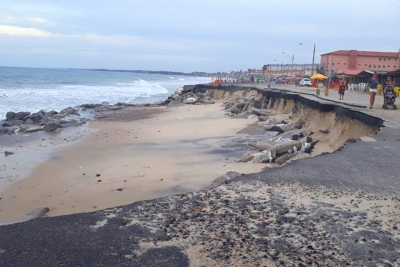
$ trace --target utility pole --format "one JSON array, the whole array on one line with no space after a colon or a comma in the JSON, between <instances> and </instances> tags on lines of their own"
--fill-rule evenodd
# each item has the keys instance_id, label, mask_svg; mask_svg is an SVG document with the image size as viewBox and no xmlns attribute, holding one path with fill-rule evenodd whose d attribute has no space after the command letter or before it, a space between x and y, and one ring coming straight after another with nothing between
<instances>
[{"instance_id":1,"label":"utility pole","mask_svg":"<svg viewBox=\"0 0 400 267\"><path fill-rule=\"evenodd\" d=\"M314 67L315 53L315 47L316 47L314 43L313 55L312 64L311 76L312 76L314 71Z\"/></svg>"},{"instance_id":2,"label":"utility pole","mask_svg":"<svg viewBox=\"0 0 400 267\"><path fill-rule=\"evenodd\" d=\"M292 60L291 71L291 75L293 78L293 68L294 58L294 54L292 56Z\"/></svg>"}]
</instances>

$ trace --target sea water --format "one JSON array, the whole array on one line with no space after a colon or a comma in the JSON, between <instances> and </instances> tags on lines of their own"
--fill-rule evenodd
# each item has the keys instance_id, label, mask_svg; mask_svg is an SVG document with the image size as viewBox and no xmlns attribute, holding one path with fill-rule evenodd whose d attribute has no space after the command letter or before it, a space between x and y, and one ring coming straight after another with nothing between
<instances>
[{"instance_id":1,"label":"sea water","mask_svg":"<svg viewBox=\"0 0 400 267\"><path fill-rule=\"evenodd\" d=\"M95 103L108 102L112 104L123 102L136 104L145 103L153 103L164 100L177 89L187 85L208 83L212 80L207 77L183 76L176 76L156 74L147 74L127 72L102 71L75 69L54 69L32 68L0 67L0 120L5 119L6 113L9 111L17 112L21 111L36 112L40 110L50 111L51 110L59 111L64 108L71 107L87 103Z\"/></svg>"}]
</instances>

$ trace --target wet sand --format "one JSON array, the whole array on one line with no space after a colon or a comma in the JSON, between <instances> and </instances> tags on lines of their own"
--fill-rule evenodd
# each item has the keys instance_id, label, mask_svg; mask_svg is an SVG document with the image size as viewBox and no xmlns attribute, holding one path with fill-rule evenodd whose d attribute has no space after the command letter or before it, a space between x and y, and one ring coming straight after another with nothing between
<instances>
[{"instance_id":1,"label":"wet sand","mask_svg":"<svg viewBox=\"0 0 400 267\"><path fill-rule=\"evenodd\" d=\"M106 118L105 120L93 122L90 127L99 131L80 142L52 153L47 161L36 167L28 178L11 185L4 193L0 205L0 220L18 220L27 218L27 213L40 207L49 207L50 211L46 216L53 216L92 211L126 204L141 200L157 198L173 194L199 190L227 170L235 170L241 173L253 173L261 170L263 164L240 164L233 162L240 153L240 147L228 146L229 142L238 137L236 133L252 121L240 119L232 119L224 115L220 102L213 105L190 105L173 108L146 108L152 113L150 118L141 119L132 115L135 111L125 111L116 116ZM153 109L159 109L156 113Z\"/></svg>"}]
</instances>

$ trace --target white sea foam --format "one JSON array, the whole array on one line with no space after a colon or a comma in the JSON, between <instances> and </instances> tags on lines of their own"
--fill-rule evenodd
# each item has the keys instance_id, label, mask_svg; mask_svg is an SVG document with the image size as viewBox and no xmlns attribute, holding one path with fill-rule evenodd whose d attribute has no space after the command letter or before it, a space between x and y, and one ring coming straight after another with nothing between
<instances>
[{"instance_id":1,"label":"white sea foam","mask_svg":"<svg viewBox=\"0 0 400 267\"><path fill-rule=\"evenodd\" d=\"M64 69L40 69L0 67L0 120L4 119L7 112L12 111L16 112L23 111L36 112L42 109L47 111L52 110L59 111L64 108L69 107L74 107L86 103L100 103L105 101L114 104L118 102L136 103L154 103L163 100L177 89L187 85L203 83L208 83L210 79L205 77L177 76L176 77L154 74L142 74L119 72L104 72L84 70Z\"/></svg>"},{"instance_id":2,"label":"white sea foam","mask_svg":"<svg viewBox=\"0 0 400 267\"><path fill-rule=\"evenodd\" d=\"M56 87L44 87L31 89L25 88L8 90L0 89L0 96L7 102L1 103L0 112L0 119L5 117L6 112L11 111L26 111L35 112L42 109L47 110L54 110L58 111L69 106L73 107L85 103L99 103L106 101L110 103L125 102L132 103L139 98L147 98L161 94L167 94L168 90L158 83L150 83L139 79L131 83L116 83L115 86L101 86L79 85L59 85Z\"/></svg>"}]
</instances>

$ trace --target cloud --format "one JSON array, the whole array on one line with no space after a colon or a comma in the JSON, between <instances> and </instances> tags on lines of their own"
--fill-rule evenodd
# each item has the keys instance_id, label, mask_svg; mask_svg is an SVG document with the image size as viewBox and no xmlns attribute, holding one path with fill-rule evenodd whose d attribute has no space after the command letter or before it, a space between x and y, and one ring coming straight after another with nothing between
<instances>
[{"instance_id":1,"label":"cloud","mask_svg":"<svg viewBox=\"0 0 400 267\"><path fill-rule=\"evenodd\" d=\"M14 26L2 25L0 25L0 35L20 36L25 36L25 37L29 36L40 37L48 37L53 35L50 32L36 28L30 28Z\"/></svg>"}]
</instances>

